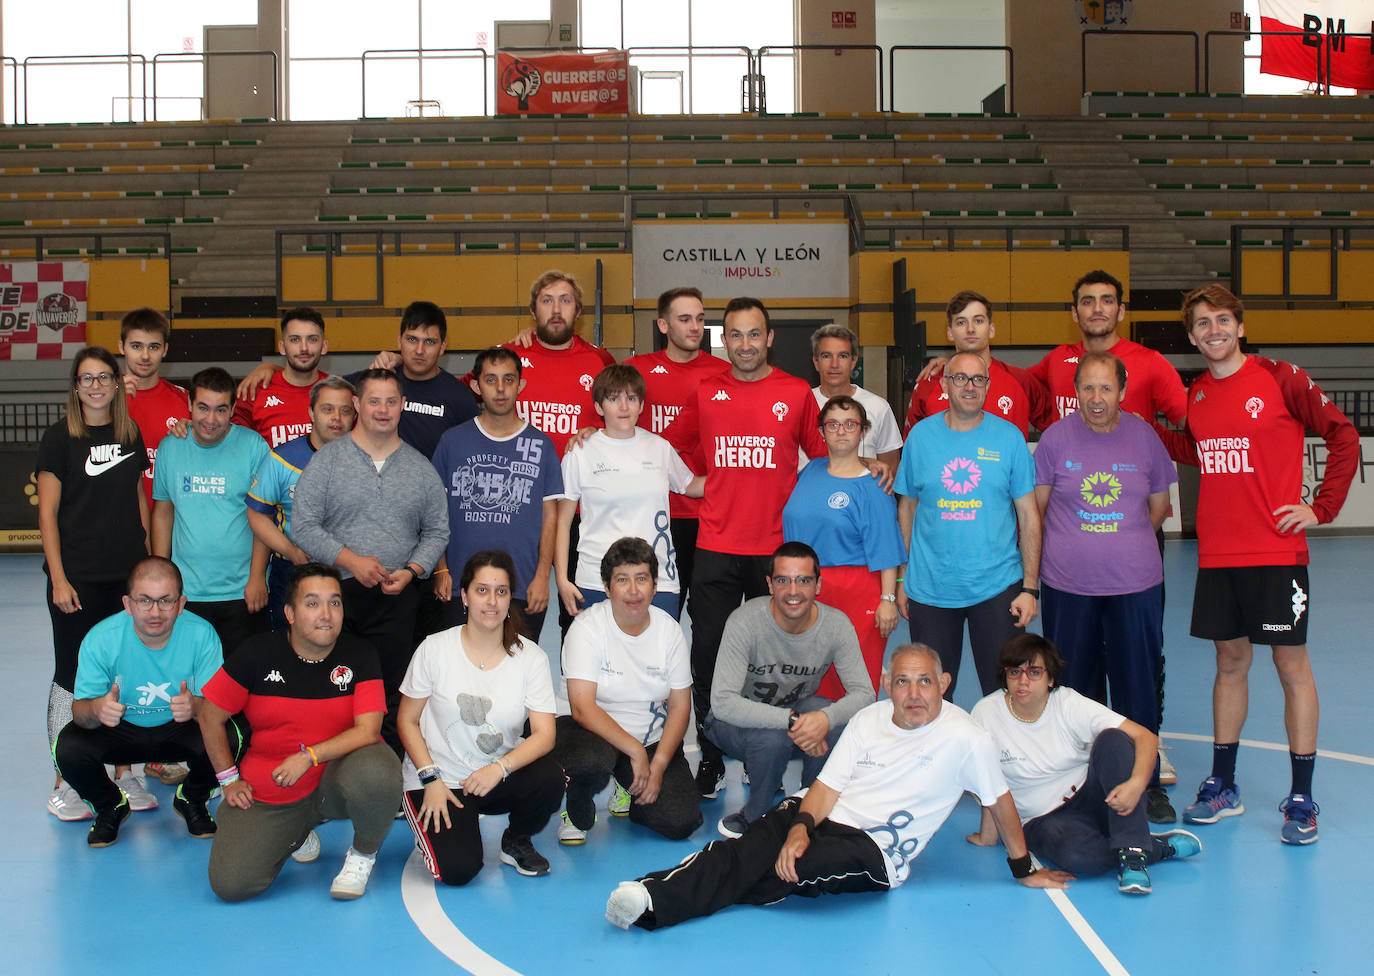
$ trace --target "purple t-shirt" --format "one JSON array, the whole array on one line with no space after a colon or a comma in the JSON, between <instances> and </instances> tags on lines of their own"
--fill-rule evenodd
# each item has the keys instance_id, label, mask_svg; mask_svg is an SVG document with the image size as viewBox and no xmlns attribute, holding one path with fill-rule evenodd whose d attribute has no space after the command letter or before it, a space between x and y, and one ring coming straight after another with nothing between
<instances>
[{"instance_id":1,"label":"purple t-shirt","mask_svg":"<svg viewBox=\"0 0 1374 976\"><path fill-rule=\"evenodd\" d=\"M1174 467L1156 432L1138 417L1123 412L1119 425L1109 433L1095 433L1078 413L1052 425L1042 436L1035 451L1036 485L1049 485L1051 490L1045 518L1041 579L1055 589L1082 595L1110 595L1139 592L1162 582L1162 561L1148 511L1147 495L1167 490L1178 478Z\"/></svg>"}]
</instances>

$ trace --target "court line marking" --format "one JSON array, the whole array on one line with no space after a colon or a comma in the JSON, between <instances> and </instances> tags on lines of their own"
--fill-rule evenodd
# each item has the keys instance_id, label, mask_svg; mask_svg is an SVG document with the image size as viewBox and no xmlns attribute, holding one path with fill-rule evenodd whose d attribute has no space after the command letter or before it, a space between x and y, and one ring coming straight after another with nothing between
<instances>
[{"instance_id":1,"label":"court line marking","mask_svg":"<svg viewBox=\"0 0 1374 976\"><path fill-rule=\"evenodd\" d=\"M423 936L441 953L474 976L522 976L518 972L476 946L449 918L439 902L436 883L416 850L408 859L403 872L401 884L403 902L412 920ZM1046 889L1045 893L1071 928L1109 976L1131 976L1063 890ZM1374 757L1318 749L1318 756L1374 767ZM1204 743L1213 742L1211 735L1170 732L1160 732L1161 738ZM1246 747L1288 752L1287 744L1241 739L1240 744Z\"/></svg>"}]
</instances>

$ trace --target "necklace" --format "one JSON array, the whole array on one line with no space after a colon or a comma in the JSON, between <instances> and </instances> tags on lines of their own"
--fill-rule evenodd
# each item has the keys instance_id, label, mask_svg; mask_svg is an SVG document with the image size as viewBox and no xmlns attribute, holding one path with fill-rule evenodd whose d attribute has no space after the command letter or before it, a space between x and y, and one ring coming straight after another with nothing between
<instances>
[{"instance_id":1,"label":"necklace","mask_svg":"<svg viewBox=\"0 0 1374 976\"><path fill-rule=\"evenodd\" d=\"M471 647L466 639L466 627L464 627L464 638L462 641L462 646L465 653L474 664L482 671L487 670L489 662L488 653L486 649L478 649ZM500 650L497 656L497 660L504 655L504 650Z\"/></svg>"},{"instance_id":2,"label":"necklace","mask_svg":"<svg viewBox=\"0 0 1374 976\"><path fill-rule=\"evenodd\" d=\"M1035 716L1031 718L1025 718L1018 714L1014 706L1011 693L1007 690L1005 697L1008 708L1013 717L1025 724L1033 724L1039 720L1043 714L1048 704L1048 696L1042 704L1039 710Z\"/></svg>"}]
</instances>

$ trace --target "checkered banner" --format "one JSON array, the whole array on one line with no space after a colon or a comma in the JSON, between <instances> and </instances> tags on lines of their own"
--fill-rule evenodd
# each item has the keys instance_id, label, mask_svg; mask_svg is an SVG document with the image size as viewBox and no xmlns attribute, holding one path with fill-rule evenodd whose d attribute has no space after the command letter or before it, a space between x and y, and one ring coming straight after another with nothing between
<instances>
[{"instance_id":1,"label":"checkered banner","mask_svg":"<svg viewBox=\"0 0 1374 976\"><path fill-rule=\"evenodd\" d=\"M41 261L31 262L0 263L0 360L68 359L86 345L86 327L89 266L86 262Z\"/></svg>"}]
</instances>

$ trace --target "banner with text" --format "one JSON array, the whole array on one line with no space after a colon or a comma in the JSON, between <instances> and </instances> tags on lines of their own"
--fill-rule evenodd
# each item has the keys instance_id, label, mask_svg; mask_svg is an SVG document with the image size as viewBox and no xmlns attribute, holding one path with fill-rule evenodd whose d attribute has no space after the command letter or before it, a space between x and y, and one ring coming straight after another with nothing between
<instances>
[{"instance_id":1,"label":"banner with text","mask_svg":"<svg viewBox=\"0 0 1374 976\"><path fill-rule=\"evenodd\" d=\"M588 54L515 54L497 51L497 113L506 115L567 113L612 114L628 114L629 108L628 55L622 51Z\"/></svg>"},{"instance_id":2,"label":"banner with text","mask_svg":"<svg viewBox=\"0 0 1374 976\"><path fill-rule=\"evenodd\" d=\"M1260 29L1264 31L1302 31L1288 36L1262 36L1261 73L1314 82L1327 80L1317 77L1318 50L1321 54L1323 77L1326 73L1326 58L1330 54L1330 83L1335 86L1367 90L1374 89L1374 38L1345 35L1374 33L1374 17L1366 0L1259 0Z\"/></svg>"},{"instance_id":3,"label":"banner with text","mask_svg":"<svg viewBox=\"0 0 1374 976\"><path fill-rule=\"evenodd\" d=\"M84 262L29 262L0 263L0 360L67 359L85 345L89 265Z\"/></svg>"},{"instance_id":4,"label":"banner with text","mask_svg":"<svg viewBox=\"0 0 1374 976\"><path fill-rule=\"evenodd\" d=\"M849 298L849 229L847 223L747 223L723 222L697 223L635 222L632 233L635 298L654 299L666 289L683 286L696 286L709 298L727 298L745 294L762 299Z\"/></svg>"}]
</instances>

